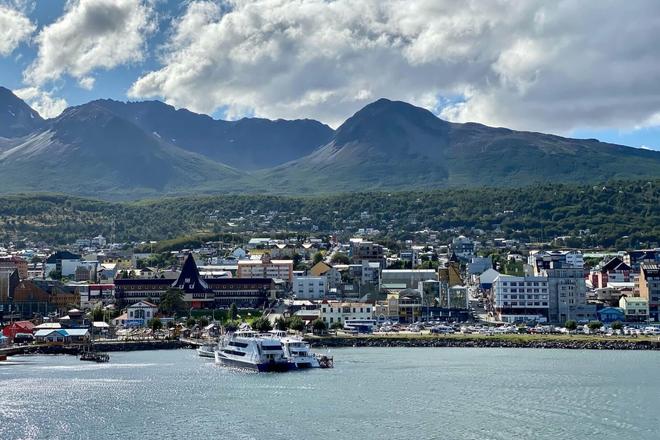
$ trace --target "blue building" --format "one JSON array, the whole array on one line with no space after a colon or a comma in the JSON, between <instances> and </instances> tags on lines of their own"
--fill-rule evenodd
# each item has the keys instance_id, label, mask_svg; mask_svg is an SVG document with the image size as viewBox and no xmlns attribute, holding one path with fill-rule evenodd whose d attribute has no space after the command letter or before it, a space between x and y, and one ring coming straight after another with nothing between
<instances>
[{"instance_id":1,"label":"blue building","mask_svg":"<svg viewBox=\"0 0 660 440\"><path fill-rule=\"evenodd\" d=\"M617 321L621 322L625 321L625 314L622 308L616 307L605 307L597 312L600 321L604 323L611 323Z\"/></svg>"}]
</instances>

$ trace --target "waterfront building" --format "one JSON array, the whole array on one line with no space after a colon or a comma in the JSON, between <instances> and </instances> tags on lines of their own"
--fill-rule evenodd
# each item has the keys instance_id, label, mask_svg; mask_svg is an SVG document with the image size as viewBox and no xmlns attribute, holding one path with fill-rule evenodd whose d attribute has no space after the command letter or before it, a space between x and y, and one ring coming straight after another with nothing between
<instances>
[{"instance_id":1,"label":"waterfront building","mask_svg":"<svg viewBox=\"0 0 660 440\"><path fill-rule=\"evenodd\" d=\"M271 259L270 254L264 253L259 260L238 260L237 278L266 278L281 279L289 283L293 280L293 260L279 260Z\"/></svg>"},{"instance_id":2,"label":"waterfront building","mask_svg":"<svg viewBox=\"0 0 660 440\"><path fill-rule=\"evenodd\" d=\"M660 321L660 265L655 263L640 263L640 273L638 279L638 289L640 297L646 299L648 303L649 319L653 321Z\"/></svg>"},{"instance_id":3,"label":"waterfront building","mask_svg":"<svg viewBox=\"0 0 660 440\"><path fill-rule=\"evenodd\" d=\"M649 317L649 303L647 298L627 296L620 296L619 302L619 306L624 313L624 319L629 322L646 322Z\"/></svg>"},{"instance_id":4,"label":"waterfront building","mask_svg":"<svg viewBox=\"0 0 660 440\"><path fill-rule=\"evenodd\" d=\"M158 306L148 301L140 301L127 307L126 311L127 321L123 324L124 326L139 327L146 326L150 320L156 316L158 310Z\"/></svg>"},{"instance_id":5,"label":"waterfront building","mask_svg":"<svg viewBox=\"0 0 660 440\"><path fill-rule=\"evenodd\" d=\"M292 291L297 299L322 299L328 294L328 283L326 278L322 276L314 277L316 276L302 276L293 278L293 284Z\"/></svg>"},{"instance_id":6,"label":"waterfront building","mask_svg":"<svg viewBox=\"0 0 660 440\"><path fill-rule=\"evenodd\" d=\"M319 308L319 318L329 326L334 323L343 323L347 320L361 320L374 319L374 307L371 303L354 302L327 301L327 300L322 302Z\"/></svg>"},{"instance_id":7,"label":"waterfront building","mask_svg":"<svg viewBox=\"0 0 660 440\"><path fill-rule=\"evenodd\" d=\"M269 301L275 299L275 284L272 278L211 278L201 277L192 254L188 254L184 262L181 272L176 279L168 278L118 278L114 280L116 298L120 303L129 305L142 301L148 301L157 304L162 294L169 288L180 288L184 294L184 300L190 308L229 308L232 303L242 308L260 308Z\"/></svg>"},{"instance_id":8,"label":"waterfront building","mask_svg":"<svg viewBox=\"0 0 660 440\"><path fill-rule=\"evenodd\" d=\"M582 254L576 251L531 251L528 259L528 263L534 276L547 276L549 301L548 318L551 323L563 323L570 319L580 322L596 319L596 305L587 303L586 294L586 285L584 275L584 262Z\"/></svg>"},{"instance_id":9,"label":"waterfront building","mask_svg":"<svg viewBox=\"0 0 660 440\"><path fill-rule=\"evenodd\" d=\"M625 314L622 308L616 307L605 307L597 312L599 320L604 323L611 323L616 321L623 322L625 319Z\"/></svg>"},{"instance_id":10,"label":"waterfront building","mask_svg":"<svg viewBox=\"0 0 660 440\"><path fill-rule=\"evenodd\" d=\"M494 307L494 313L497 319L504 322L524 322L528 321L547 322L549 310L549 301L548 278L544 276L526 276L520 277L505 275L498 275L493 284L492 302Z\"/></svg>"},{"instance_id":11,"label":"waterfront building","mask_svg":"<svg viewBox=\"0 0 660 440\"><path fill-rule=\"evenodd\" d=\"M17 321L9 324L5 326L2 330L2 334L8 338L13 341L14 337L19 333L32 334L34 330L35 326L32 322L28 321Z\"/></svg>"}]
</instances>

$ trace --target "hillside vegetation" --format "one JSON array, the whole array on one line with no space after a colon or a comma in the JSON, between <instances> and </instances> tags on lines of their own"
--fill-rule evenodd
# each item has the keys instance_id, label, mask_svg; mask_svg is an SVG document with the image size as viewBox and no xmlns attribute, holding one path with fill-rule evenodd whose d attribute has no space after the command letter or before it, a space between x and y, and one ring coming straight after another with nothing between
<instances>
[{"instance_id":1,"label":"hillside vegetation","mask_svg":"<svg viewBox=\"0 0 660 440\"><path fill-rule=\"evenodd\" d=\"M227 196L183 197L133 202L109 202L59 195L20 195L0 197L0 242L6 243L26 238L53 244L73 242L77 238L90 238L100 233L119 242L176 239L179 244L218 237L222 234L253 236L287 232L304 235L317 235L336 232L346 235L354 234L358 228L374 228L380 231L379 237L396 239L413 237L415 232L429 229L450 236L460 232L473 233L472 228L483 229L485 237L517 238L523 241L548 241L561 236L570 236L562 244L578 246L631 247L654 245L660 241L660 180L648 181L622 181L596 185L542 185L515 189L495 188L400 192L357 193L310 197L258 196Z\"/></svg>"}]
</instances>

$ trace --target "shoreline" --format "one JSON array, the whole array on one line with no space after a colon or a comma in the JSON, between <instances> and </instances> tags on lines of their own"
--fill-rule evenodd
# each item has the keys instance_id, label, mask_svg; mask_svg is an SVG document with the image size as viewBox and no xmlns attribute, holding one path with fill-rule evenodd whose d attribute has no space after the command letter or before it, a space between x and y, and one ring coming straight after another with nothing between
<instances>
[{"instance_id":1,"label":"shoreline","mask_svg":"<svg viewBox=\"0 0 660 440\"><path fill-rule=\"evenodd\" d=\"M522 348L545 349L589 350L629 350L660 351L660 339L643 338L637 339L608 339L601 337L518 335L488 336L432 336L428 335L382 336L366 335L368 336L322 336L306 337L305 341L315 348L369 347L396 348L417 347L436 348Z\"/></svg>"}]
</instances>

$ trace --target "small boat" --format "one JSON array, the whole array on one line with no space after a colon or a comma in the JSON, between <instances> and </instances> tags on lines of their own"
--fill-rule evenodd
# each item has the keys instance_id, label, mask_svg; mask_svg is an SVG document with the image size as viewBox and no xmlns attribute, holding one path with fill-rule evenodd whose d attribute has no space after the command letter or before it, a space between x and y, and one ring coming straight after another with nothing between
<instances>
[{"instance_id":1,"label":"small boat","mask_svg":"<svg viewBox=\"0 0 660 440\"><path fill-rule=\"evenodd\" d=\"M288 371L294 367L284 355L280 339L269 337L260 337L256 332L248 330L242 330L226 336L221 342L214 354L216 363L225 366L243 369L255 370L261 372L283 372Z\"/></svg>"},{"instance_id":2,"label":"small boat","mask_svg":"<svg viewBox=\"0 0 660 440\"><path fill-rule=\"evenodd\" d=\"M196 351L200 357L213 358L215 358L215 353L216 345L214 344L205 344L200 346L199 346Z\"/></svg>"},{"instance_id":3,"label":"small boat","mask_svg":"<svg viewBox=\"0 0 660 440\"><path fill-rule=\"evenodd\" d=\"M81 353L79 359L82 361L91 361L99 363L106 363L110 361L110 356L106 353L97 352L89 351Z\"/></svg>"}]
</instances>

